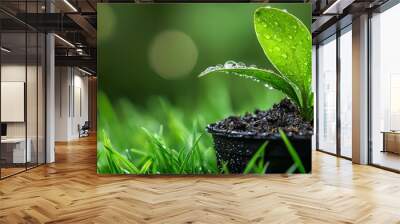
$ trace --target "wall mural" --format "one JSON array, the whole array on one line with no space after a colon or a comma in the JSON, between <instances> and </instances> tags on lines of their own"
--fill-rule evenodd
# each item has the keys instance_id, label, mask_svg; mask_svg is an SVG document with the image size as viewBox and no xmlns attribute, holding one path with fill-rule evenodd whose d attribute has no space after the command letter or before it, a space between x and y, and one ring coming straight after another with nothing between
<instances>
[{"instance_id":1,"label":"wall mural","mask_svg":"<svg viewBox=\"0 0 400 224\"><path fill-rule=\"evenodd\" d=\"M307 4L277 4L242 3L238 4L98 4L98 122L97 173L102 174L228 174L311 173L311 138L313 131L313 94L311 90L311 6Z\"/></svg>"}]
</instances>

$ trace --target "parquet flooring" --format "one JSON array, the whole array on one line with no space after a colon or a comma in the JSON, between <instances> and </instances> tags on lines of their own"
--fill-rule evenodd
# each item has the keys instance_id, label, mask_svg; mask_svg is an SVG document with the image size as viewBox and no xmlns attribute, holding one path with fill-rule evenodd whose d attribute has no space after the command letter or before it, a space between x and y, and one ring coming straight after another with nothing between
<instances>
[{"instance_id":1,"label":"parquet flooring","mask_svg":"<svg viewBox=\"0 0 400 224\"><path fill-rule=\"evenodd\" d=\"M56 163L40 167L7 179L0 181L0 223L152 223L371 223L375 224L400 223L400 175L368 166L352 165L351 162L318 152L313 153L313 174L287 176L279 175L257 176L201 177L177 177L171 176L155 177L133 176L100 176L96 174L96 141L92 136L83 140L64 144L56 144Z\"/></svg>"}]
</instances>

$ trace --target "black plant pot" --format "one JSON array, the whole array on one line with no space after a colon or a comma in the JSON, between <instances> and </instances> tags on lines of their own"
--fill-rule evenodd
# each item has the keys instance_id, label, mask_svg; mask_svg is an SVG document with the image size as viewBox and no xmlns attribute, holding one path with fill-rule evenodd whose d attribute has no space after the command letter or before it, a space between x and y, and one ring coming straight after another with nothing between
<instances>
[{"instance_id":1,"label":"black plant pot","mask_svg":"<svg viewBox=\"0 0 400 224\"><path fill-rule=\"evenodd\" d=\"M221 166L222 162L226 162L230 173L243 173L248 162L262 145L268 140L268 144L265 150L265 161L270 163L265 173L286 173L289 168L294 164L294 162L285 144L279 135L264 136L238 133L227 133L220 130L216 130L213 125L209 125L206 130L211 134L212 134L217 155L218 165ZM291 143L297 152L303 164L306 173L311 173L311 136L288 136ZM297 169L295 173L299 172Z\"/></svg>"}]
</instances>

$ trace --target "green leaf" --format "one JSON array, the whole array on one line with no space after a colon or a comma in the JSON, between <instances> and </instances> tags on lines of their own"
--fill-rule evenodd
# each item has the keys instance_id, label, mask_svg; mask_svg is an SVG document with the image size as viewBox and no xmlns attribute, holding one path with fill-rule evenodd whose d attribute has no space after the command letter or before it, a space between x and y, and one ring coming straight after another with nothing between
<instances>
[{"instance_id":1,"label":"green leaf","mask_svg":"<svg viewBox=\"0 0 400 224\"><path fill-rule=\"evenodd\" d=\"M211 67L206 70L199 75L200 78L206 75L215 74L223 74L234 75L251 79L262 83L272 88L280 91L287 95L295 103L300 107L300 100L293 87L288 80L285 79L280 76L272 71L258 68L248 67L243 66L239 68L233 67L235 68L227 68L220 66L214 66L216 67Z\"/></svg>"},{"instance_id":2,"label":"green leaf","mask_svg":"<svg viewBox=\"0 0 400 224\"><path fill-rule=\"evenodd\" d=\"M295 16L283 10L274 8L263 7L256 10L254 16L254 24L257 37L260 44L268 59L281 74L299 88L301 95L301 104L303 108L308 108L310 104L311 84L311 65L312 41L311 34L307 27Z\"/></svg>"},{"instance_id":3,"label":"green leaf","mask_svg":"<svg viewBox=\"0 0 400 224\"><path fill-rule=\"evenodd\" d=\"M222 164L222 168L221 169L223 174L230 174L230 172L228 166L228 162L222 161L221 164Z\"/></svg>"},{"instance_id":4,"label":"green leaf","mask_svg":"<svg viewBox=\"0 0 400 224\"><path fill-rule=\"evenodd\" d=\"M103 131L103 147L105 147L100 150L104 150L103 152L105 157L106 157L108 168L110 171L110 173L123 174L123 173L128 174L139 174L140 172L138 168L130 161L124 157L118 152L114 149L112 145L110 140L104 130Z\"/></svg>"},{"instance_id":5,"label":"green leaf","mask_svg":"<svg viewBox=\"0 0 400 224\"><path fill-rule=\"evenodd\" d=\"M141 169L140 172L140 174L144 174L148 173L148 171L152 163L152 160L150 159L148 159L144 164Z\"/></svg>"},{"instance_id":6,"label":"green leaf","mask_svg":"<svg viewBox=\"0 0 400 224\"><path fill-rule=\"evenodd\" d=\"M284 132L280 129L279 128L279 132L281 136L281 137L285 144L288 150L288 151L292 158L297 168L300 172L301 173L305 173L305 169L301 160L296 151L292 145Z\"/></svg>"},{"instance_id":7,"label":"green leaf","mask_svg":"<svg viewBox=\"0 0 400 224\"><path fill-rule=\"evenodd\" d=\"M258 161L262 163L261 164L262 170L264 167L264 152L266 147L268 143L268 141L267 141L261 145L257 151L252 157L247 164L244 171L243 170L243 174L249 174L249 173L257 168L256 162ZM269 165L265 164L266 167Z\"/></svg>"}]
</instances>

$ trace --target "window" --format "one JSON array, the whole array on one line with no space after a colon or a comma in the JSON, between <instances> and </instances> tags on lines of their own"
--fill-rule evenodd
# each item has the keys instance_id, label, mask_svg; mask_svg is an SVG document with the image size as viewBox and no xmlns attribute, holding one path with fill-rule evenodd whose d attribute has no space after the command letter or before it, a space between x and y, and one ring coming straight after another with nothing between
<instances>
[{"instance_id":1,"label":"window","mask_svg":"<svg viewBox=\"0 0 400 224\"><path fill-rule=\"evenodd\" d=\"M345 157L352 158L352 37L351 26L349 26L341 31L340 42L340 155Z\"/></svg>"},{"instance_id":2,"label":"window","mask_svg":"<svg viewBox=\"0 0 400 224\"><path fill-rule=\"evenodd\" d=\"M371 124L371 139L372 143L371 154L371 161L373 164L397 170L400 170L400 102L399 98L400 94L400 65L399 61L400 43L400 32L396 28L400 19L400 5L397 5L381 13L373 15L371 19L371 69L371 96L370 100L371 108L370 114Z\"/></svg>"},{"instance_id":3,"label":"window","mask_svg":"<svg viewBox=\"0 0 400 224\"><path fill-rule=\"evenodd\" d=\"M331 37L319 45L318 50L318 98L318 149L324 151L332 153L336 153L336 83L336 78L337 74L336 67L336 36Z\"/></svg>"}]
</instances>

